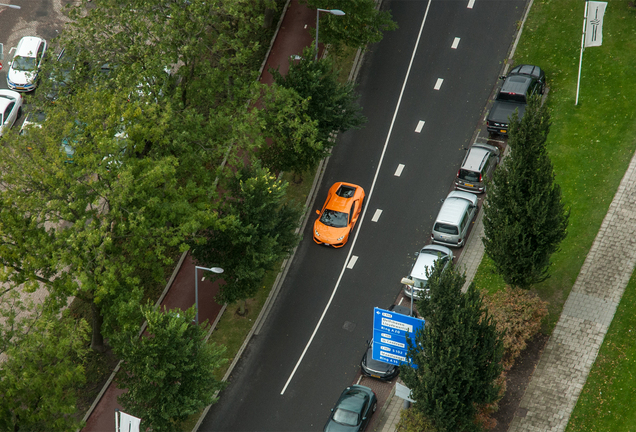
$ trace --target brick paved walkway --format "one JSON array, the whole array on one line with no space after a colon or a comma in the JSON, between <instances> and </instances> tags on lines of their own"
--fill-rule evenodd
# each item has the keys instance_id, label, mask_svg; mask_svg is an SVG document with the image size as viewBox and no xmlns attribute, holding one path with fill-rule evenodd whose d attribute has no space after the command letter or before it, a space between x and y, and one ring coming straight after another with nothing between
<instances>
[{"instance_id":1,"label":"brick paved walkway","mask_svg":"<svg viewBox=\"0 0 636 432\"><path fill-rule=\"evenodd\" d=\"M636 263L636 241L633 236L636 231L636 155L634 155L578 277L566 302L560 319L549 341L510 427L508 432L529 432L564 431L599 350Z\"/></svg>"}]
</instances>

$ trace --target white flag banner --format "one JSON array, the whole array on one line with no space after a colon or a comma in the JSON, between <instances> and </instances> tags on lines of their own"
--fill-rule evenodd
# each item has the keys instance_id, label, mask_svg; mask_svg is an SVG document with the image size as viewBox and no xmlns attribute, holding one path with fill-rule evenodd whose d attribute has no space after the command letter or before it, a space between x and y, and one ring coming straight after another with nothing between
<instances>
[{"instance_id":1,"label":"white flag banner","mask_svg":"<svg viewBox=\"0 0 636 432\"><path fill-rule=\"evenodd\" d=\"M586 22L585 41L585 47L602 46L602 33L603 19L607 3L608 2L592 1L587 1L588 6Z\"/></svg>"}]
</instances>

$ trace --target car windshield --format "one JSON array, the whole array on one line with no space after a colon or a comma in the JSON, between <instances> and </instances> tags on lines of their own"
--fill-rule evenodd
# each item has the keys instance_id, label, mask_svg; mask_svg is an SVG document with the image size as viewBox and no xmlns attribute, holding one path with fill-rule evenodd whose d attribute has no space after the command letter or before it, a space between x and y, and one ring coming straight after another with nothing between
<instances>
[{"instance_id":1,"label":"car windshield","mask_svg":"<svg viewBox=\"0 0 636 432\"><path fill-rule=\"evenodd\" d=\"M456 235L458 234L458 230L457 226L455 226L438 222L438 223L435 224L434 230L441 233Z\"/></svg>"},{"instance_id":2,"label":"car windshield","mask_svg":"<svg viewBox=\"0 0 636 432\"><path fill-rule=\"evenodd\" d=\"M426 280L421 279L413 277L412 280L413 278L414 285L412 285L416 288L423 288L427 285L428 281Z\"/></svg>"},{"instance_id":3,"label":"car windshield","mask_svg":"<svg viewBox=\"0 0 636 432\"><path fill-rule=\"evenodd\" d=\"M36 58L32 57L15 56L13 60L12 67L16 70L27 71L31 71L36 69Z\"/></svg>"},{"instance_id":4,"label":"car windshield","mask_svg":"<svg viewBox=\"0 0 636 432\"><path fill-rule=\"evenodd\" d=\"M339 228L346 227L348 222L348 214L346 213L336 211L332 210L326 209L323 213L320 219L320 222L328 226Z\"/></svg>"},{"instance_id":5,"label":"car windshield","mask_svg":"<svg viewBox=\"0 0 636 432\"><path fill-rule=\"evenodd\" d=\"M461 169L460 171L459 178L466 181L475 182L479 182L479 173L473 171Z\"/></svg>"},{"instance_id":6,"label":"car windshield","mask_svg":"<svg viewBox=\"0 0 636 432\"><path fill-rule=\"evenodd\" d=\"M340 424L350 426L354 426L358 425L359 421L358 414L351 411L339 408L334 411L333 420Z\"/></svg>"}]
</instances>

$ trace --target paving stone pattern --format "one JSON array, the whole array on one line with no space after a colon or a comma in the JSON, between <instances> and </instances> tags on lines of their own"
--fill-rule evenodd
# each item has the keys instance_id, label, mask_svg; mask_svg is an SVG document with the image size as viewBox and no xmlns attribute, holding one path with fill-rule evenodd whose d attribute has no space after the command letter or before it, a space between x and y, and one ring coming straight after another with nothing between
<instances>
[{"instance_id":1,"label":"paving stone pattern","mask_svg":"<svg viewBox=\"0 0 636 432\"><path fill-rule=\"evenodd\" d=\"M529 432L564 431L599 350L636 263L636 242L633 237L636 230L636 158L635 154L621 183L573 288L565 304L559 321L549 341L512 422L508 432Z\"/></svg>"}]
</instances>

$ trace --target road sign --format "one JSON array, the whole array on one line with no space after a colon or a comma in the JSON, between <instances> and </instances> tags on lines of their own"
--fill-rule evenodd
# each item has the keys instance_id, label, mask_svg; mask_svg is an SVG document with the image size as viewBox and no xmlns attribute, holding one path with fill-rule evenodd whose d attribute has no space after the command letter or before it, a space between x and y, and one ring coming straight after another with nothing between
<instances>
[{"instance_id":1,"label":"road sign","mask_svg":"<svg viewBox=\"0 0 636 432\"><path fill-rule=\"evenodd\" d=\"M372 358L375 360L397 365L408 363L407 352L406 335L414 335L416 331L424 326L424 320L412 317L394 312L381 309L376 307L374 310L374 341L372 354Z\"/></svg>"}]
</instances>

